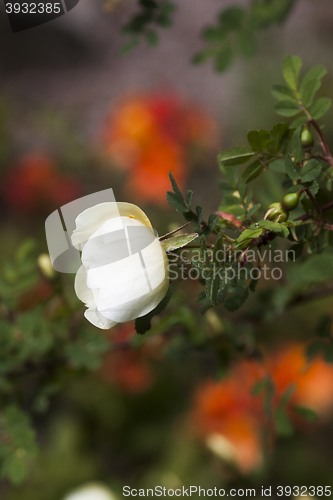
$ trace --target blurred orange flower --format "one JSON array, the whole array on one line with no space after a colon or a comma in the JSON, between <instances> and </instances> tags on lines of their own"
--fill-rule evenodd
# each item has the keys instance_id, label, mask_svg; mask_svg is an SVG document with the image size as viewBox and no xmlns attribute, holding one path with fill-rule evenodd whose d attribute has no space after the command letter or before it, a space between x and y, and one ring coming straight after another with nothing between
<instances>
[{"instance_id":1,"label":"blurred orange flower","mask_svg":"<svg viewBox=\"0 0 333 500\"><path fill-rule=\"evenodd\" d=\"M260 466L262 459L262 452L260 428L263 422L260 399L252 397L251 390L254 384L265 376L265 370L258 362L251 362L241 361L234 366L228 377L217 383L210 381L200 387L196 396L193 417L195 426L200 436L206 438L206 443L215 453L228 460L236 463L240 470L244 473L248 473Z\"/></svg>"},{"instance_id":2,"label":"blurred orange flower","mask_svg":"<svg viewBox=\"0 0 333 500\"><path fill-rule=\"evenodd\" d=\"M295 344L280 349L276 352L268 353L263 363L252 361L239 361L232 368L228 376L217 383L209 381L199 388L195 396L195 401L192 418L197 434L204 439L209 448L215 453L223 458L236 464L240 471L245 474L252 472L261 466L264 451L262 433L265 429L274 438L274 422L270 421L263 411L263 404L262 397L253 395L252 389L256 383L269 376L274 384L275 390L272 406L276 409L287 389L293 384L295 389L290 398L287 408L288 413L297 425L300 421L293 409L296 405L314 410L323 419L333 410L333 367L318 357L310 363L305 356L305 344Z\"/></svg>"},{"instance_id":3,"label":"blurred orange flower","mask_svg":"<svg viewBox=\"0 0 333 500\"><path fill-rule=\"evenodd\" d=\"M79 184L71 178L63 175L58 172L55 165L49 157L43 153L35 152L22 157L17 163L13 165L3 183L2 191L5 202L13 209L22 212L33 212L51 210L59 207L79 197L81 190Z\"/></svg>"},{"instance_id":4,"label":"blurred orange flower","mask_svg":"<svg viewBox=\"0 0 333 500\"><path fill-rule=\"evenodd\" d=\"M276 392L277 396L284 393L290 384L295 383L296 388L290 399L291 406L296 405L307 407L313 409L323 418L327 416L333 408L333 366L327 363L319 357L310 362L306 359L305 354L306 345L302 344L295 344L286 349L282 349L268 356L266 362L267 370L271 375L276 385Z\"/></svg>"},{"instance_id":5,"label":"blurred orange flower","mask_svg":"<svg viewBox=\"0 0 333 500\"><path fill-rule=\"evenodd\" d=\"M161 203L166 203L165 194L170 187L168 173L171 169L180 187L183 187L189 170L189 163L187 158L188 148L193 145L203 148L209 148L214 144L217 136L217 127L215 121L199 108L191 103L185 103L179 96L169 93L161 93L147 94L143 93L127 97L120 103L115 111L110 112L102 132L102 139L106 152L113 158L120 168L129 171L128 186L129 191L150 202Z\"/></svg>"}]
</instances>

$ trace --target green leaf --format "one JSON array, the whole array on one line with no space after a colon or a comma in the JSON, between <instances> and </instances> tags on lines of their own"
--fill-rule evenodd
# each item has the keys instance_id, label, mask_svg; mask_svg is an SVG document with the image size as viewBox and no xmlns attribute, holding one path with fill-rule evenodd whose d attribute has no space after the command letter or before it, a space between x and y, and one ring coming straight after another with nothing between
<instances>
[{"instance_id":1,"label":"green leaf","mask_svg":"<svg viewBox=\"0 0 333 500\"><path fill-rule=\"evenodd\" d=\"M159 13L156 19L157 25L158 23L161 27L166 28L171 26L173 21L171 16L174 12L176 9L176 5L172 2L166 1L160 5L160 8Z\"/></svg>"},{"instance_id":2,"label":"green leaf","mask_svg":"<svg viewBox=\"0 0 333 500\"><path fill-rule=\"evenodd\" d=\"M243 30L238 33L238 47L240 52L244 58L248 58L253 56L257 51L257 43L252 31Z\"/></svg>"},{"instance_id":3,"label":"green leaf","mask_svg":"<svg viewBox=\"0 0 333 500\"><path fill-rule=\"evenodd\" d=\"M36 242L34 239L30 238L24 241L19 247L15 254L15 261L19 264L23 263L29 256L34 250L36 247Z\"/></svg>"},{"instance_id":4,"label":"green leaf","mask_svg":"<svg viewBox=\"0 0 333 500\"><path fill-rule=\"evenodd\" d=\"M73 342L67 344L65 348L65 352L68 357L70 364L77 369L85 369L91 371L96 370L100 365L101 359L101 355L109 348L109 344L106 338L100 334L100 332L89 327L80 331L80 336Z\"/></svg>"},{"instance_id":5,"label":"green leaf","mask_svg":"<svg viewBox=\"0 0 333 500\"><path fill-rule=\"evenodd\" d=\"M282 223L275 222L267 220L260 220L260 221L256 223L255 227L259 226L260 227L266 230L271 231L278 235L279 236L284 237L288 237L289 233L289 231L287 227ZM250 227L254 229L254 225Z\"/></svg>"},{"instance_id":6,"label":"green leaf","mask_svg":"<svg viewBox=\"0 0 333 500\"><path fill-rule=\"evenodd\" d=\"M197 301L199 304L203 304L207 302L207 299L205 290L203 290L198 294Z\"/></svg>"},{"instance_id":7,"label":"green leaf","mask_svg":"<svg viewBox=\"0 0 333 500\"><path fill-rule=\"evenodd\" d=\"M153 47L157 46L159 41L159 37L158 33L153 30L148 30L145 32L146 40L147 44Z\"/></svg>"},{"instance_id":8,"label":"green leaf","mask_svg":"<svg viewBox=\"0 0 333 500\"><path fill-rule=\"evenodd\" d=\"M136 319L135 322L135 328L137 333L141 335L145 333L151 328L151 321L153 317L161 313L165 308L169 302L171 298L172 294L172 287L170 286L165 296L162 300L156 307L156 308L151 311L147 314L143 316Z\"/></svg>"},{"instance_id":9,"label":"green leaf","mask_svg":"<svg viewBox=\"0 0 333 500\"><path fill-rule=\"evenodd\" d=\"M216 214L210 214L208 218L208 224L210 231L213 231L216 225L218 217Z\"/></svg>"},{"instance_id":10,"label":"green leaf","mask_svg":"<svg viewBox=\"0 0 333 500\"><path fill-rule=\"evenodd\" d=\"M227 45L216 54L215 59L214 67L217 72L223 72L227 70L231 65L233 60L233 50L231 46Z\"/></svg>"},{"instance_id":11,"label":"green leaf","mask_svg":"<svg viewBox=\"0 0 333 500\"><path fill-rule=\"evenodd\" d=\"M219 210L220 210L226 213L234 215L236 217L243 218L245 212L244 207L240 204L229 205L221 204L219 208Z\"/></svg>"},{"instance_id":12,"label":"green leaf","mask_svg":"<svg viewBox=\"0 0 333 500\"><path fill-rule=\"evenodd\" d=\"M233 160L239 160L239 164L248 161L252 156L253 158L254 154L253 150L249 147L233 147L219 154L218 157L219 162L223 162Z\"/></svg>"},{"instance_id":13,"label":"green leaf","mask_svg":"<svg viewBox=\"0 0 333 500\"><path fill-rule=\"evenodd\" d=\"M223 180L222 180L220 181L219 182L219 188L221 189L222 193L231 194L235 191L235 187L233 186L229 183Z\"/></svg>"},{"instance_id":14,"label":"green leaf","mask_svg":"<svg viewBox=\"0 0 333 500\"><path fill-rule=\"evenodd\" d=\"M248 133L247 138L249 143L251 147L254 151L263 151L267 146L270 140L270 136L268 132L262 129L258 131L253 130Z\"/></svg>"},{"instance_id":15,"label":"green leaf","mask_svg":"<svg viewBox=\"0 0 333 500\"><path fill-rule=\"evenodd\" d=\"M255 383L252 388L251 392L253 396L258 396L263 390L267 391L267 390L271 392L274 391L274 385L270 376L267 376Z\"/></svg>"},{"instance_id":16,"label":"green leaf","mask_svg":"<svg viewBox=\"0 0 333 500\"><path fill-rule=\"evenodd\" d=\"M235 290L235 294L234 295L230 295L225 298L224 303L225 308L230 312L233 312L239 309L244 303L248 297L249 295L249 291L247 287L239 287L241 288Z\"/></svg>"},{"instance_id":17,"label":"green leaf","mask_svg":"<svg viewBox=\"0 0 333 500\"><path fill-rule=\"evenodd\" d=\"M303 106L306 107L310 106L313 102L316 92L320 88L321 84L321 78L327 74L327 70L324 66L318 65L313 68L306 74L301 83L300 88L300 94Z\"/></svg>"},{"instance_id":18,"label":"green leaf","mask_svg":"<svg viewBox=\"0 0 333 500\"><path fill-rule=\"evenodd\" d=\"M294 408L293 408L302 418L308 422L318 422L319 418L318 414L314 411L311 409L300 406L294 406Z\"/></svg>"},{"instance_id":19,"label":"green leaf","mask_svg":"<svg viewBox=\"0 0 333 500\"><path fill-rule=\"evenodd\" d=\"M214 56L216 52L216 50L210 47L207 49L202 51L195 54L192 59L192 64L201 64L205 62L210 58Z\"/></svg>"},{"instance_id":20,"label":"green leaf","mask_svg":"<svg viewBox=\"0 0 333 500\"><path fill-rule=\"evenodd\" d=\"M290 117L295 115L301 111L299 108L299 104L296 102L288 100L284 100L286 101L279 101L275 106L276 113L282 116Z\"/></svg>"},{"instance_id":21,"label":"green leaf","mask_svg":"<svg viewBox=\"0 0 333 500\"><path fill-rule=\"evenodd\" d=\"M316 179L309 184L308 182L307 186L310 191L314 197L318 192L319 190L319 184Z\"/></svg>"},{"instance_id":22,"label":"green leaf","mask_svg":"<svg viewBox=\"0 0 333 500\"><path fill-rule=\"evenodd\" d=\"M167 191L166 195L169 205L176 210L183 213L188 212L188 209L186 204L184 200L179 198L174 192L168 191Z\"/></svg>"},{"instance_id":23,"label":"green leaf","mask_svg":"<svg viewBox=\"0 0 333 500\"><path fill-rule=\"evenodd\" d=\"M160 242L165 251L168 252L181 248L185 246L194 240L199 236L196 232L191 234L185 234L177 235L161 241Z\"/></svg>"},{"instance_id":24,"label":"green leaf","mask_svg":"<svg viewBox=\"0 0 333 500\"><path fill-rule=\"evenodd\" d=\"M196 205L196 212L198 219L198 224L201 224L202 223L203 215L203 207L202 207L198 205L197 207Z\"/></svg>"},{"instance_id":25,"label":"green leaf","mask_svg":"<svg viewBox=\"0 0 333 500\"><path fill-rule=\"evenodd\" d=\"M291 180L298 180L301 176L301 171L295 164L291 158L289 152L285 159L285 166L287 175L289 176Z\"/></svg>"},{"instance_id":26,"label":"green leaf","mask_svg":"<svg viewBox=\"0 0 333 500\"><path fill-rule=\"evenodd\" d=\"M302 182L310 182L318 178L322 170L322 167L320 163L316 160L314 159L310 159L304 166L301 170L299 170L302 180Z\"/></svg>"},{"instance_id":27,"label":"green leaf","mask_svg":"<svg viewBox=\"0 0 333 500\"><path fill-rule=\"evenodd\" d=\"M32 428L28 416L20 409L16 406L10 405L2 408L0 419L0 435L6 438L0 442L0 456L2 460L1 471L1 476L10 480L13 484L17 485L23 482L27 477L29 461L37 455L37 449L35 432Z\"/></svg>"},{"instance_id":28,"label":"green leaf","mask_svg":"<svg viewBox=\"0 0 333 500\"><path fill-rule=\"evenodd\" d=\"M220 168L222 172L226 175L228 181L233 188L233 191L237 190L238 186L239 177L240 173L240 169L227 166L226 164L227 162L223 164L219 163ZM232 160L235 161L237 160Z\"/></svg>"},{"instance_id":29,"label":"green leaf","mask_svg":"<svg viewBox=\"0 0 333 500\"><path fill-rule=\"evenodd\" d=\"M259 270L255 271L256 276L251 279L249 286L249 290L253 292L255 291L260 279Z\"/></svg>"},{"instance_id":30,"label":"green leaf","mask_svg":"<svg viewBox=\"0 0 333 500\"><path fill-rule=\"evenodd\" d=\"M280 159L278 159L271 162L269 164L269 170L280 173L286 173L285 163L284 160Z\"/></svg>"},{"instance_id":31,"label":"green leaf","mask_svg":"<svg viewBox=\"0 0 333 500\"><path fill-rule=\"evenodd\" d=\"M3 462L1 469L1 476L8 479L11 483L15 485L19 485L26 479L28 474L28 470L27 463L19 456L12 454L6 458Z\"/></svg>"},{"instance_id":32,"label":"green leaf","mask_svg":"<svg viewBox=\"0 0 333 500\"><path fill-rule=\"evenodd\" d=\"M243 8L236 6L231 6L224 9L219 15L219 21L225 30L232 31L238 30L242 25L245 18L245 11Z\"/></svg>"},{"instance_id":33,"label":"green leaf","mask_svg":"<svg viewBox=\"0 0 333 500\"><path fill-rule=\"evenodd\" d=\"M271 130L270 133L270 141L267 147L268 151L272 154L276 154L280 151L282 140L288 130L289 126L287 122L277 123Z\"/></svg>"},{"instance_id":34,"label":"green leaf","mask_svg":"<svg viewBox=\"0 0 333 500\"><path fill-rule=\"evenodd\" d=\"M278 84L272 86L272 94L276 99L284 101L284 100L288 100L297 101L297 97L295 92L290 88L284 85Z\"/></svg>"},{"instance_id":35,"label":"green leaf","mask_svg":"<svg viewBox=\"0 0 333 500\"><path fill-rule=\"evenodd\" d=\"M257 204L256 204L248 210L247 215L248 218L251 218L253 216L255 212L261 208L261 204L259 203Z\"/></svg>"},{"instance_id":36,"label":"green leaf","mask_svg":"<svg viewBox=\"0 0 333 500\"><path fill-rule=\"evenodd\" d=\"M225 30L222 29L218 27L209 27L203 30L202 36L207 42L212 43L221 42L225 40L226 39L226 35Z\"/></svg>"},{"instance_id":37,"label":"green leaf","mask_svg":"<svg viewBox=\"0 0 333 500\"><path fill-rule=\"evenodd\" d=\"M181 200L184 200L183 196L175 180L171 171L169 171L169 179L170 179L173 191L177 197Z\"/></svg>"},{"instance_id":38,"label":"green leaf","mask_svg":"<svg viewBox=\"0 0 333 500\"><path fill-rule=\"evenodd\" d=\"M276 428L278 435L282 436L289 437L293 434L294 430L293 426L288 416L284 407L279 406L276 411Z\"/></svg>"},{"instance_id":39,"label":"green leaf","mask_svg":"<svg viewBox=\"0 0 333 500\"><path fill-rule=\"evenodd\" d=\"M262 164L261 164L259 160L256 160L247 166L242 175L242 180L246 183L250 182L261 174L264 168Z\"/></svg>"},{"instance_id":40,"label":"green leaf","mask_svg":"<svg viewBox=\"0 0 333 500\"><path fill-rule=\"evenodd\" d=\"M292 142L292 153L294 157L296 162L302 161L305 157L305 153L303 148L301 144L301 137L302 127L298 127L295 131L293 135Z\"/></svg>"},{"instance_id":41,"label":"green leaf","mask_svg":"<svg viewBox=\"0 0 333 500\"><path fill-rule=\"evenodd\" d=\"M289 87L293 90L297 90L298 86L298 82L300 70L302 65L302 61L300 57L296 56L285 56L283 63L283 75L285 80Z\"/></svg>"},{"instance_id":42,"label":"green leaf","mask_svg":"<svg viewBox=\"0 0 333 500\"><path fill-rule=\"evenodd\" d=\"M218 293L221 280L220 275L217 271L215 276L211 275L213 276L209 279L206 279L206 283L205 290L206 296L213 306L216 306L218 303Z\"/></svg>"},{"instance_id":43,"label":"green leaf","mask_svg":"<svg viewBox=\"0 0 333 500\"><path fill-rule=\"evenodd\" d=\"M319 99L313 104L313 105L310 110L310 115L311 113L312 118L316 120L322 117L330 108L332 104L332 100L329 98L323 97Z\"/></svg>"},{"instance_id":44,"label":"green leaf","mask_svg":"<svg viewBox=\"0 0 333 500\"><path fill-rule=\"evenodd\" d=\"M239 237L235 240L234 245L236 247L240 246L241 244L249 242L253 239L258 237L262 234L263 230L264 229L259 227L259 228L254 229L250 229L250 228L244 230Z\"/></svg>"},{"instance_id":45,"label":"green leaf","mask_svg":"<svg viewBox=\"0 0 333 500\"><path fill-rule=\"evenodd\" d=\"M290 129L296 129L300 126L305 124L307 120L307 117L305 116L301 116L292 121L290 125Z\"/></svg>"},{"instance_id":46,"label":"green leaf","mask_svg":"<svg viewBox=\"0 0 333 500\"><path fill-rule=\"evenodd\" d=\"M295 392L297 388L297 385L294 383L290 383L282 395L280 399L280 405L284 407L290 402L292 396Z\"/></svg>"},{"instance_id":47,"label":"green leaf","mask_svg":"<svg viewBox=\"0 0 333 500\"><path fill-rule=\"evenodd\" d=\"M186 204L189 211L191 210L191 206L192 200L193 192L192 190L188 190L186 194Z\"/></svg>"}]
</instances>

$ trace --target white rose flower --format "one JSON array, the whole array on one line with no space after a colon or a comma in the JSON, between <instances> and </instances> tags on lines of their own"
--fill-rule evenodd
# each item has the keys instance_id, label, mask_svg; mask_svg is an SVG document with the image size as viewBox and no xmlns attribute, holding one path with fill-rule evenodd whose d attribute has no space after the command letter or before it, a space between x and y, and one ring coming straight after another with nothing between
<instances>
[{"instance_id":1,"label":"white rose flower","mask_svg":"<svg viewBox=\"0 0 333 500\"><path fill-rule=\"evenodd\" d=\"M117 500L117 497L108 489L101 485L97 484L89 484L78 489L74 491L67 496L66 496L64 500Z\"/></svg>"},{"instance_id":2,"label":"white rose flower","mask_svg":"<svg viewBox=\"0 0 333 500\"><path fill-rule=\"evenodd\" d=\"M82 265L78 271L75 280L75 290L78 297L88 308L85 312L85 317L94 325L103 329L109 329L116 324L132 320L145 315L154 309L166 295L169 284L168 258L147 217L141 209L134 205L127 203L106 202L94 206L82 212L76 219L76 228L72 235L72 242L75 247L82 251Z\"/></svg>"}]
</instances>

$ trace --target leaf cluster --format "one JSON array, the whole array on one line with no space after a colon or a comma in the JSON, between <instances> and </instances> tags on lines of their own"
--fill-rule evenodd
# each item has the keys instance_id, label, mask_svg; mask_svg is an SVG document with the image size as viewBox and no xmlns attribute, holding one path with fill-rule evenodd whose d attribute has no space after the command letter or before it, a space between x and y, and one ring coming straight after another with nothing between
<instances>
[{"instance_id":1,"label":"leaf cluster","mask_svg":"<svg viewBox=\"0 0 333 500\"><path fill-rule=\"evenodd\" d=\"M215 71L219 72L223 72L230 68L235 58L239 55L245 58L252 57L257 51L257 32L263 29L266 29L272 25L283 22L294 4L294 0L276 0L270 1L254 0L248 8L236 5L227 7L220 12L216 24L208 27L203 30L202 37L208 45L205 49L196 54L193 59L194 64L201 64L209 59L213 59Z\"/></svg>"},{"instance_id":2,"label":"leaf cluster","mask_svg":"<svg viewBox=\"0 0 333 500\"><path fill-rule=\"evenodd\" d=\"M169 28L172 24L172 16L176 7L174 3L168 0L139 0L140 11L134 15L130 21L122 27L122 32L126 35L130 37L130 41L123 45L120 50L120 54L125 54L135 48L143 38L149 46L156 46L159 41L159 35L155 28Z\"/></svg>"}]
</instances>

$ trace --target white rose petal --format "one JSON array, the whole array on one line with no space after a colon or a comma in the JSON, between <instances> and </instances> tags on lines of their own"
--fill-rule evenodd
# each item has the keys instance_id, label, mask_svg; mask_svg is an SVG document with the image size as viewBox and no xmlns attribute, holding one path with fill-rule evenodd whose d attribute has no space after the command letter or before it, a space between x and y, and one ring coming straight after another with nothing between
<instances>
[{"instance_id":1,"label":"white rose petal","mask_svg":"<svg viewBox=\"0 0 333 500\"><path fill-rule=\"evenodd\" d=\"M83 246L97 229L106 221L121 216L130 216L134 217L148 227L151 227L150 221L142 210L138 207L132 204L127 203L105 202L94 206L83 211L76 219L76 228L73 232L71 239L74 246L80 250L82 250Z\"/></svg>"},{"instance_id":2,"label":"white rose petal","mask_svg":"<svg viewBox=\"0 0 333 500\"><path fill-rule=\"evenodd\" d=\"M168 289L168 258L159 240L155 235L148 219L140 209L131 204L113 203L103 203L82 212L76 220L76 229L73 234L72 242L82 249L82 263L75 280L75 290L79 299L83 301L88 308L84 316L96 326L103 329L110 328L119 322L126 322L144 315L154 309L164 297Z\"/></svg>"}]
</instances>

